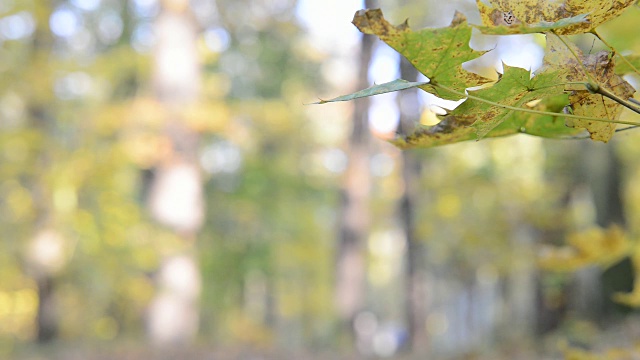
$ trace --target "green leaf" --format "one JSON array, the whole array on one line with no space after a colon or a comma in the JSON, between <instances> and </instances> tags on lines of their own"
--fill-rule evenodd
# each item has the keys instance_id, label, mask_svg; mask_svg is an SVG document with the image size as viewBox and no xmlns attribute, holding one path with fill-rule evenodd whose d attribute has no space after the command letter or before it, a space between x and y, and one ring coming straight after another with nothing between
<instances>
[{"instance_id":1,"label":"green leaf","mask_svg":"<svg viewBox=\"0 0 640 360\"><path fill-rule=\"evenodd\" d=\"M546 97L558 95L563 93L563 86L557 86L558 72L549 70L532 77L531 71L503 65L504 73L496 84L490 87L470 92L469 94L489 101L515 107L523 107L526 103ZM473 119L473 125L480 139L513 114L514 110L493 105L470 98L453 111L450 115Z\"/></svg>"},{"instance_id":2,"label":"green leaf","mask_svg":"<svg viewBox=\"0 0 640 360\"><path fill-rule=\"evenodd\" d=\"M558 112L557 116L535 114L526 112L513 112L501 123L486 134L483 138L492 138L503 137L518 134L525 134L553 139L567 139L574 138L585 133L585 130L567 127L561 111L568 102L568 96L565 94L552 97L547 97L530 109L549 112ZM403 149L419 147L425 148L445 145L464 141L477 140L476 132L467 119L458 119L452 116L447 116L439 124L432 126L421 125L415 132L405 137L399 137L393 140L393 144Z\"/></svg>"},{"instance_id":3,"label":"green leaf","mask_svg":"<svg viewBox=\"0 0 640 360\"><path fill-rule=\"evenodd\" d=\"M536 104L529 107L533 110L556 113L556 116L535 114L527 112L513 112L510 116L487 135L487 137L497 136L501 134L508 135L515 133L520 133L552 139L566 139L575 138L585 133L585 130L573 128L566 126L562 111L569 102L567 94L546 97Z\"/></svg>"},{"instance_id":4,"label":"green leaf","mask_svg":"<svg viewBox=\"0 0 640 360\"><path fill-rule=\"evenodd\" d=\"M376 85L360 91L347 95L341 96L327 100L321 100L312 104L323 104L332 102L347 101L356 99L366 97L397 91L413 88L428 84L428 82L410 82L402 79L398 79L387 83Z\"/></svg>"},{"instance_id":5,"label":"green leaf","mask_svg":"<svg viewBox=\"0 0 640 360\"><path fill-rule=\"evenodd\" d=\"M406 22L397 27L390 24L379 9L373 10L360 10L354 15L353 24L363 33L376 35L382 40L405 57L423 74L430 79L430 84L441 84L463 93L465 89L486 83L490 80L478 75L464 70L461 65L466 62L474 59L485 53L473 50L469 47L472 29L467 23L463 14L457 13L449 27L433 29L428 28L413 32ZM436 87L426 84L422 89L444 99L457 100L462 98L449 92L444 92Z\"/></svg>"}]
</instances>

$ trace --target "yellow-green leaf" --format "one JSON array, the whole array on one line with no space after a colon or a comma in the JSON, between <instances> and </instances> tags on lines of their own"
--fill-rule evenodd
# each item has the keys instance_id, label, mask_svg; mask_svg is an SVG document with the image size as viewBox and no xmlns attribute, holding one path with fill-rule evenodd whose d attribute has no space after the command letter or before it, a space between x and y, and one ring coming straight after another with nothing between
<instances>
[{"instance_id":1,"label":"yellow-green leaf","mask_svg":"<svg viewBox=\"0 0 640 360\"><path fill-rule=\"evenodd\" d=\"M562 30L583 23L588 23L587 14L581 14L574 16L560 19L552 22L546 21L541 21L537 23L531 24L524 23L516 20L511 12L504 12L489 5L484 4L481 0L476 0L484 26L476 26L482 33L490 35L530 34L531 33L542 33L551 31L562 32Z\"/></svg>"},{"instance_id":2,"label":"yellow-green leaf","mask_svg":"<svg viewBox=\"0 0 640 360\"><path fill-rule=\"evenodd\" d=\"M490 0L490 6L483 4L481 0L477 0L484 27L509 26L524 24L537 26L541 23L555 23L570 18L586 14L588 21L581 21L574 24L567 23L554 30L557 34L576 34L589 32L604 23L618 16L636 1L634 0L614 0L605 2L588 0L543 1L537 0Z\"/></svg>"},{"instance_id":3,"label":"yellow-green leaf","mask_svg":"<svg viewBox=\"0 0 640 360\"><path fill-rule=\"evenodd\" d=\"M592 81L623 99L627 99L633 96L635 89L623 79L615 73L615 63L611 53L604 51L589 55L584 55L578 47L567 42L562 42L558 36L549 34L547 38L547 54L544 61L551 66L565 69L557 81L567 83L564 90L569 92L570 107L574 115L590 116L610 120L618 120L620 116L623 106L617 102L598 94L588 91L585 85ZM584 128L588 130L593 140L607 142L614 134L616 127L616 123L567 118L567 125L576 128Z\"/></svg>"},{"instance_id":4,"label":"yellow-green leaf","mask_svg":"<svg viewBox=\"0 0 640 360\"><path fill-rule=\"evenodd\" d=\"M613 265L629 254L631 249L631 243L619 227L613 226L607 229L595 228L582 232L570 234L567 238L568 246L556 247L544 247L537 262L542 269L554 271L574 271L589 265L598 265L605 268Z\"/></svg>"},{"instance_id":5,"label":"yellow-green leaf","mask_svg":"<svg viewBox=\"0 0 640 360\"><path fill-rule=\"evenodd\" d=\"M375 35L408 59L418 70L428 78L432 84L441 84L463 93L465 89L486 83L491 80L465 70L460 66L465 62L475 59L484 53L471 49L469 45L472 29L462 14L457 13L449 27L432 29L428 28L417 31L412 31L406 22L398 26L391 25L384 17L380 9L360 10L354 16L353 23L362 33ZM422 89L445 99L457 100L462 97L429 85L425 85Z\"/></svg>"}]
</instances>

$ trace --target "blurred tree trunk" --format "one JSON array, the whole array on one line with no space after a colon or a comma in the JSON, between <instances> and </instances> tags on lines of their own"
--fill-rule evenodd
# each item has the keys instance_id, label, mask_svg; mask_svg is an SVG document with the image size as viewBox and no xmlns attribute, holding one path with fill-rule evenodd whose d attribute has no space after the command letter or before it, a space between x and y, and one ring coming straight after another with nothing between
<instances>
[{"instance_id":1,"label":"blurred tree trunk","mask_svg":"<svg viewBox=\"0 0 640 360\"><path fill-rule=\"evenodd\" d=\"M37 230L28 244L27 263L37 285L38 297L38 303L36 323L37 329L37 334L36 338L38 343L46 343L54 340L58 337L59 316L55 300L56 283L55 279L56 274L47 267L47 261L42 259L37 244L40 235L49 224L53 210L50 205L43 201L37 206L38 220ZM51 127L52 119L49 113L38 105L30 109L33 127L40 130L45 134L50 134L54 131ZM32 187L33 198L46 199L49 191L42 180L34 179ZM47 170L51 165L50 155L45 152L38 157L37 168ZM42 46L42 38L38 40Z\"/></svg>"},{"instance_id":2,"label":"blurred tree trunk","mask_svg":"<svg viewBox=\"0 0 640 360\"><path fill-rule=\"evenodd\" d=\"M506 281L506 299L508 306L508 310L504 327L508 330L509 338L518 343L530 341L537 325L537 309L536 302L537 278L535 256L535 243L536 235L533 228L522 211L516 208L509 209L508 202L505 207L510 215L510 227L511 251L512 262Z\"/></svg>"},{"instance_id":3,"label":"blurred tree trunk","mask_svg":"<svg viewBox=\"0 0 640 360\"><path fill-rule=\"evenodd\" d=\"M37 158L35 168L39 170L31 181L31 190L34 199L38 199L36 229L28 246L30 247L27 256L27 265L30 269L37 285L38 297L36 325L37 329L36 339L38 343L45 343L55 340L58 335L60 318L55 300L56 284L56 274L41 261L40 254L34 253L35 244L42 231L50 225L52 214L55 210L46 200L52 195L42 179L44 175L52 165L51 152L50 146L44 146L42 151ZM28 86L34 87L29 92L30 97L29 109L30 127L39 131L49 140L54 138L56 122L46 99L36 96L38 86L53 89L52 81L45 77L37 83L27 82ZM53 37L47 25L51 14L52 6L47 4L38 5L37 25L32 44L34 54L30 59L29 67L37 67L42 65L39 57L46 53L47 58L53 49Z\"/></svg>"},{"instance_id":4,"label":"blurred tree trunk","mask_svg":"<svg viewBox=\"0 0 640 360\"><path fill-rule=\"evenodd\" d=\"M199 96L201 76L197 48L198 29L187 0L163 0L162 10L155 22L156 41L153 62L153 89L156 98L166 111L165 135L171 146L153 172L148 200L152 215L160 223L171 229L184 241L182 250L165 255L157 279L157 293L149 309L148 324L149 335L153 343L167 346L184 344L192 341L198 331L199 313L199 301L201 282L193 244L204 220L203 186L198 163L198 134L185 124L183 109L196 102Z\"/></svg>"},{"instance_id":5,"label":"blurred tree trunk","mask_svg":"<svg viewBox=\"0 0 640 360\"><path fill-rule=\"evenodd\" d=\"M355 100L353 119L353 125L351 135L349 139L348 160L348 166L343 180L341 208L339 212L341 214L338 235L337 259L336 268L336 287L335 291L337 310L348 332L352 331L352 322L356 314L362 309L366 270L364 248L368 235L370 223L370 216L369 205L371 184L370 165L370 143L369 118L368 114L370 101L366 98ZM363 35L358 65L359 70L357 88L362 89L368 87L368 73L375 44L375 37L370 35ZM368 0L364 3L367 8L375 7L376 1Z\"/></svg>"},{"instance_id":6,"label":"blurred tree trunk","mask_svg":"<svg viewBox=\"0 0 640 360\"><path fill-rule=\"evenodd\" d=\"M594 191L594 197L596 208L596 220L599 226L608 227L615 225L626 230L626 225L625 208L623 198L623 183L622 164L613 144L606 147L606 165L602 167L598 173L600 181L592 183L594 187L598 185L597 192ZM617 292L629 292L633 290L634 276L634 269L630 257L626 257L623 261L604 271L601 278L604 300L603 304L605 313L609 316L615 308L620 306L612 301L612 295Z\"/></svg>"},{"instance_id":7,"label":"blurred tree trunk","mask_svg":"<svg viewBox=\"0 0 640 360\"><path fill-rule=\"evenodd\" d=\"M582 159L578 182L587 182L587 186L591 195L595 213L595 221L598 226L605 228L615 225L624 228L626 223L622 192L622 170L620 162L612 144L604 147L588 143L582 147ZM611 300L611 295L615 292L624 292L631 291L633 283L633 270L630 260L627 258L604 272L603 274L599 268L591 267L577 271L572 292L572 309L576 310L581 316L596 321L605 320L614 308L614 304Z\"/></svg>"},{"instance_id":8,"label":"blurred tree trunk","mask_svg":"<svg viewBox=\"0 0 640 360\"><path fill-rule=\"evenodd\" d=\"M420 270L423 269L423 257L424 247L416 237L415 232L416 200L420 198L418 188L421 169L421 164L417 153L412 151L402 151L402 181L404 190L400 199L399 213L405 242L405 271L404 275L405 287L405 319L408 336L405 350L410 351L424 352L427 342L424 324L426 320L426 306L427 302L424 285ZM400 113L398 133L403 134L409 134L413 131L420 116L420 106L417 89L409 89L398 94ZM410 81L418 81L418 71L402 56L400 62L400 78Z\"/></svg>"},{"instance_id":9,"label":"blurred tree trunk","mask_svg":"<svg viewBox=\"0 0 640 360\"><path fill-rule=\"evenodd\" d=\"M55 308L54 295L54 280L52 276L43 276L37 279L38 297L37 324L37 341L40 343L45 343L53 340L57 337L58 329L58 321L57 312Z\"/></svg>"}]
</instances>

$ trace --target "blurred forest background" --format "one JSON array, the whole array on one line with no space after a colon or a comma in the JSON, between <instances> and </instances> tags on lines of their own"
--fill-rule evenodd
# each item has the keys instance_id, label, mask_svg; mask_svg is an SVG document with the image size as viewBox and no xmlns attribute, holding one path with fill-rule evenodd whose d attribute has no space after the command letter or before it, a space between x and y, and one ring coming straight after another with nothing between
<instances>
[{"instance_id":1,"label":"blurred forest background","mask_svg":"<svg viewBox=\"0 0 640 360\"><path fill-rule=\"evenodd\" d=\"M447 26L456 8L478 23L474 1L362 1L326 0L0 0L0 359L324 359L373 357L525 359L554 358L569 346L602 354L612 347L621 354L640 346L640 320L632 308L611 301L613 293L633 291L634 271L630 258L561 271L542 270L537 261L543 245L563 245L570 238L590 239L621 233L631 243L640 232L640 131L620 132L609 145L582 140L556 141L520 136L402 152L385 142L399 127L434 121L432 99L411 91L343 104L303 105L397 78L415 79L418 75L388 47L370 36L362 37L350 23L356 9L381 6L394 24L410 18L411 27ZM475 64L489 74L504 63L526 67L540 67L544 37L535 35L503 38L477 36L477 46L493 50ZM640 10L634 7L599 30L617 49L640 54L635 28ZM587 52L601 50L603 46L587 35L572 38ZM627 121L639 121L637 115L623 113Z\"/></svg>"}]
</instances>

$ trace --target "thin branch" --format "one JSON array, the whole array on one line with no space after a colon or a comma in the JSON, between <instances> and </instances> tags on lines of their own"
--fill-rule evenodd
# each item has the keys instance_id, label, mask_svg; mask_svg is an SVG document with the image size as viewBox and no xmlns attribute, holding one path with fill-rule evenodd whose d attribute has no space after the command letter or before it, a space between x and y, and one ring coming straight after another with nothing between
<instances>
[{"instance_id":1,"label":"thin branch","mask_svg":"<svg viewBox=\"0 0 640 360\"><path fill-rule=\"evenodd\" d=\"M574 85L581 85L586 86L586 84L588 84L583 81L577 81L575 82L568 82L558 83L550 85L541 86L539 87L535 87L536 90L542 89L551 88L559 86Z\"/></svg>"},{"instance_id":2,"label":"thin branch","mask_svg":"<svg viewBox=\"0 0 640 360\"><path fill-rule=\"evenodd\" d=\"M589 80L589 81L586 85L587 90L592 93L596 93L609 98L619 104L624 106L637 113L640 114L640 109L627 100L621 98L616 95L610 91L604 88L593 78L584 65L577 54L573 50L565 40L559 35L553 32L563 43L576 59L584 71ZM590 31L596 36L607 46L612 49L612 50L615 55L615 50L603 40L600 37L595 30ZM623 58L637 73L637 70L623 57Z\"/></svg>"},{"instance_id":3,"label":"thin branch","mask_svg":"<svg viewBox=\"0 0 640 360\"><path fill-rule=\"evenodd\" d=\"M591 84L586 84L587 90L593 93L596 93L606 97L618 103L639 114L640 114L640 108L634 105L638 102L634 99L632 102L624 100L613 93L602 87L599 87L596 89L591 88Z\"/></svg>"}]
</instances>

